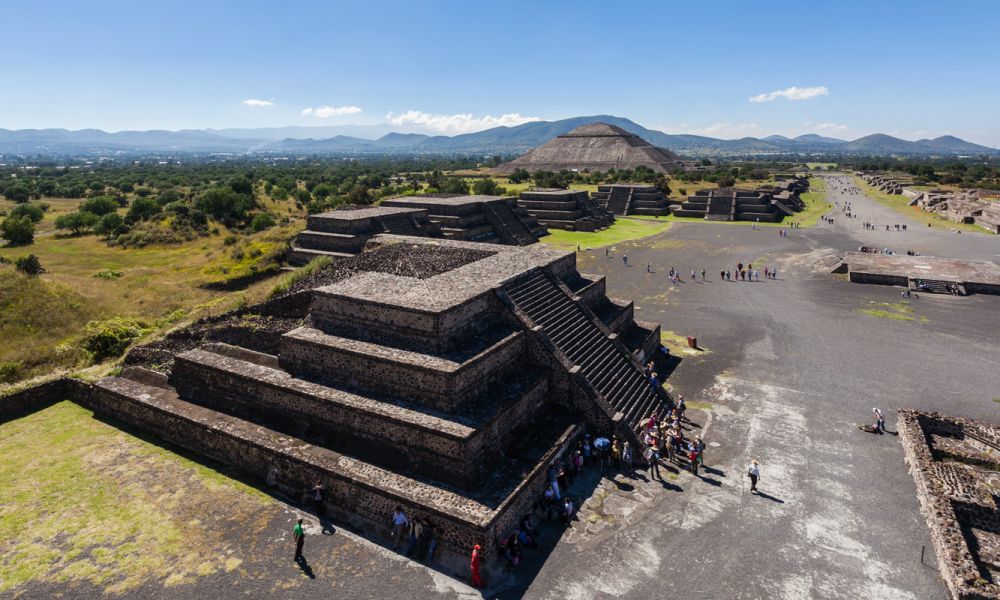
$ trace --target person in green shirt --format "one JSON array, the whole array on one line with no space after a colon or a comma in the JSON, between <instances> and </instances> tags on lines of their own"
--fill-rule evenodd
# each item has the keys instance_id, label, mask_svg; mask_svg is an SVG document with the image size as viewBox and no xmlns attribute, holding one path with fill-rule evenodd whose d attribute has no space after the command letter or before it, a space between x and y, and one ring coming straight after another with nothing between
<instances>
[{"instance_id":1,"label":"person in green shirt","mask_svg":"<svg viewBox=\"0 0 1000 600\"><path fill-rule=\"evenodd\" d=\"M303 519L299 518L293 530L293 537L296 543L295 558L295 562L304 559L302 552L304 544L304 532L302 527Z\"/></svg>"}]
</instances>

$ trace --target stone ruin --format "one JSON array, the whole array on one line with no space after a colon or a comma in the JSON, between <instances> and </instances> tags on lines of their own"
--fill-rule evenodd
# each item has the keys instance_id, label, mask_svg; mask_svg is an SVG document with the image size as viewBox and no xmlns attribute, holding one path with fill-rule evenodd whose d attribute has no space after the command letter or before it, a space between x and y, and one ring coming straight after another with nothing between
<instances>
[{"instance_id":1,"label":"stone ruin","mask_svg":"<svg viewBox=\"0 0 1000 600\"><path fill-rule=\"evenodd\" d=\"M600 207L616 215L626 216L633 215L666 216L670 214L670 204L669 200L658 187L646 184L606 184L598 186L598 191L592 194L592 201Z\"/></svg>"},{"instance_id":2,"label":"stone ruin","mask_svg":"<svg viewBox=\"0 0 1000 600\"><path fill-rule=\"evenodd\" d=\"M522 246L536 243L538 238L547 234L547 229L517 204L516 199L496 196L478 195L445 195L415 196L383 200L381 206L427 210L429 221L440 226L441 234L449 239L496 243Z\"/></svg>"},{"instance_id":3,"label":"stone ruin","mask_svg":"<svg viewBox=\"0 0 1000 600\"><path fill-rule=\"evenodd\" d=\"M966 190L958 192L943 190L935 190L923 191L910 188L904 188L902 194L909 198L909 205L918 207L927 212L933 213L957 223L974 224L994 233L1000 233L1000 203L982 198L979 192L975 190Z\"/></svg>"},{"instance_id":4,"label":"stone ruin","mask_svg":"<svg viewBox=\"0 0 1000 600\"><path fill-rule=\"evenodd\" d=\"M288 255L288 263L298 266L303 265L316 258L325 257L336 259L346 258L361 252L370 238L378 233L388 233L404 235L438 237L442 235L440 225L429 220L427 210L395 207L363 207L351 206L344 209L307 216L307 229L299 233Z\"/></svg>"},{"instance_id":5,"label":"stone ruin","mask_svg":"<svg viewBox=\"0 0 1000 600\"><path fill-rule=\"evenodd\" d=\"M559 189L538 188L521 192L518 201L518 205L545 227L576 231L594 231L608 227L614 223L614 215L607 210L598 206L590 198L587 191Z\"/></svg>"},{"instance_id":6,"label":"stone ruin","mask_svg":"<svg viewBox=\"0 0 1000 600\"><path fill-rule=\"evenodd\" d=\"M777 182L773 185L750 190L735 188L705 189L699 190L680 204L673 207L673 214L680 217L690 217L721 221L747 221L780 222L786 217L792 216L806 208L799 195L807 189L808 183L806 179L791 179Z\"/></svg>"},{"instance_id":7,"label":"stone ruin","mask_svg":"<svg viewBox=\"0 0 1000 600\"><path fill-rule=\"evenodd\" d=\"M994 600L1000 598L1000 426L928 412L900 410L898 427L906 461L914 478L922 512L927 520L942 576L955 600Z\"/></svg>"},{"instance_id":8,"label":"stone ruin","mask_svg":"<svg viewBox=\"0 0 1000 600\"><path fill-rule=\"evenodd\" d=\"M534 244L539 237L547 234L547 229L517 204L515 199L486 196L442 195L390 199L375 207L348 206L339 210L308 216L306 230L299 233L288 255L288 262L299 267L318 257L340 259L359 254L372 236L382 233L400 235L454 239L516 245Z\"/></svg>"},{"instance_id":9,"label":"stone ruin","mask_svg":"<svg viewBox=\"0 0 1000 600\"><path fill-rule=\"evenodd\" d=\"M865 183L885 193L892 195L896 195L903 194L904 187L917 184L911 179L894 177L888 174L878 173L861 173L860 176Z\"/></svg>"},{"instance_id":10,"label":"stone ruin","mask_svg":"<svg viewBox=\"0 0 1000 600\"><path fill-rule=\"evenodd\" d=\"M326 511L338 520L376 535L385 534L395 505L435 526L447 565L459 565L473 544L481 543L488 558L545 490L548 466L572 445L584 429L605 435L613 433L637 446L641 418L672 406L666 391L650 386L639 366L661 354L659 325L635 321L632 303L613 300L605 294L605 278L579 274L574 253L533 245L520 247L380 234L370 238L364 252L320 269L272 300L198 323L129 353L122 374L96 382L86 403L97 412L235 469L295 498L316 480L326 486Z\"/></svg>"}]
</instances>

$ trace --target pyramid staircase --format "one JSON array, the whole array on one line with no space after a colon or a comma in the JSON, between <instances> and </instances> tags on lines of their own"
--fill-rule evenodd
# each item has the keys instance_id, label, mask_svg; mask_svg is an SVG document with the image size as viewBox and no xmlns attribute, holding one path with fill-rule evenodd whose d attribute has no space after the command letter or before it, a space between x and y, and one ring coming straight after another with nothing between
<instances>
[{"instance_id":1,"label":"pyramid staircase","mask_svg":"<svg viewBox=\"0 0 1000 600\"><path fill-rule=\"evenodd\" d=\"M599 326L591 315L548 276L541 271L506 285L503 290L510 300L537 325L541 326L553 343L571 363L580 367L582 373L609 405L621 415L620 423L631 432L635 432L643 418L654 412L661 413L668 407L669 399L664 391L653 388L626 352Z\"/></svg>"},{"instance_id":2,"label":"pyramid staircase","mask_svg":"<svg viewBox=\"0 0 1000 600\"><path fill-rule=\"evenodd\" d=\"M483 206L487 219L491 221L502 240L507 244L523 246L532 244L537 241L535 236L509 206L506 201L497 201L495 202L485 202Z\"/></svg>"}]
</instances>

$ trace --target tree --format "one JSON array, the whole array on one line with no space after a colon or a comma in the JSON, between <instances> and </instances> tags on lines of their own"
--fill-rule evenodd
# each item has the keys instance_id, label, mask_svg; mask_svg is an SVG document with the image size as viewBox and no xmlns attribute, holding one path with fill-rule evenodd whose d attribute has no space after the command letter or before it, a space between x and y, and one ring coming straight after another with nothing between
<instances>
[{"instance_id":1,"label":"tree","mask_svg":"<svg viewBox=\"0 0 1000 600\"><path fill-rule=\"evenodd\" d=\"M27 275L32 276L38 275L45 272L40 263L39 259L34 254L30 254L24 257L21 257L15 260L15 268L19 271Z\"/></svg>"},{"instance_id":2,"label":"tree","mask_svg":"<svg viewBox=\"0 0 1000 600\"><path fill-rule=\"evenodd\" d=\"M41 204L35 203L23 203L17 205L10 211L9 216L14 217L22 217L26 216L30 218L33 223L38 223L43 219L45 209Z\"/></svg>"},{"instance_id":3,"label":"tree","mask_svg":"<svg viewBox=\"0 0 1000 600\"><path fill-rule=\"evenodd\" d=\"M20 184L15 184L6 188L4 192L6 198L16 203L20 203L27 202L31 197L31 190L26 185Z\"/></svg>"},{"instance_id":4,"label":"tree","mask_svg":"<svg viewBox=\"0 0 1000 600\"><path fill-rule=\"evenodd\" d=\"M109 196L96 196L85 201L78 209L82 212L88 212L98 216L102 216L115 211L119 208L118 202L113 198Z\"/></svg>"},{"instance_id":5,"label":"tree","mask_svg":"<svg viewBox=\"0 0 1000 600\"><path fill-rule=\"evenodd\" d=\"M531 177L530 173L525 169L519 168L514 170L508 178L511 183L520 183L527 182Z\"/></svg>"},{"instance_id":6,"label":"tree","mask_svg":"<svg viewBox=\"0 0 1000 600\"><path fill-rule=\"evenodd\" d=\"M336 189L328 183L322 183L313 187L312 191L312 195L317 199L321 200L326 198L336 193Z\"/></svg>"},{"instance_id":7,"label":"tree","mask_svg":"<svg viewBox=\"0 0 1000 600\"><path fill-rule=\"evenodd\" d=\"M537 187L546 188L566 188L568 184L565 177L561 174L543 170L534 173L533 178Z\"/></svg>"},{"instance_id":8,"label":"tree","mask_svg":"<svg viewBox=\"0 0 1000 600\"><path fill-rule=\"evenodd\" d=\"M498 195L502 188L491 178L483 178L475 181L473 185L473 192L478 195Z\"/></svg>"},{"instance_id":9,"label":"tree","mask_svg":"<svg viewBox=\"0 0 1000 600\"><path fill-rule=\"evenodd\" d=\"M123 218L116 211L102 216L94 228L95 233L102 235L109 239L126 231L125 223Z\"/></svg>"},{"instance_id":10,"label":"tree","mask_svg":"<svg viewBox=\"0 0 1000 600\"><path fill-rule=\"evenodd\" d=\"M469 194L469 184L465 179L454 177L449 177L444 180L438 188L440 192L452 194Z\"/></svg>"},{"instance_id":11,"label":"tree","mask_svg":"<svg viewBox=\"0 0 1000 600\"><path fill-rule=\"evenodd\" d=\"M100 218L95 214L88 212L75 212L59 216L55 221L55 228L61 230L70 230L73 235L81 235L87 232L96 225Z\"/></svg>"},{"instance_id":12,"label":"tree","mask_svg":"<svg viewBox=\"0 0 1000 600\"><path fill-rule=\"evenodd\" d=\"M198 197L195 203L196 208L220 220L227 219L244 220L247 212L255 206L252 198L244 194L237 193L228 187L217 187L208 190Z\"/></svg>"},{"instance_id":13,"label":"tree","mask_svg":"<svg viewBox=\"0 0 1000 600\"><path fill-rule=\"evenodd\" d=\"M0 234L7 240L10 245L27 245L33 243L34 227L34 223L30 216L8 216L0 225Z\"/></svg>"},{"instance_id":14,"label":"tree","mask_svg":"<svg viewBox=\"0 0 1000 600\"><path fill-rule=\"evenodd\" d=\"M347 195L347 201L349 204L368 205L373 202L373 197L370 191L366 186L359 184L355 184L350 190Z\"/></svg>"},{"instance_id":15,"label":"tree","mask_svg":"<svg viewBox=\"0 0 1000 600\"><path fill-rule=\"evenodd\" d=\"M157 201L152 198L137 197L132 203L126 216L130 222L146 220L159 213L161 209Z\"/></svg>"},{"instance_id":16,"label":"tree","mask_svg":"<svg viewBox=\"0 0 1000 600\"><path fill-rule=\"evenodd\" d=\"M267 212L263 212L255 215L250 224L251 229L255 232L259 232L274 226L276 223L275 216Z\"/></svg>"},{"instance_id":17,"label":"tree","mask_svg":"<svg viewBox=\"0 0 1000 600\"><path fill-rule=\"evenodd\" d=\"M719 188L726 188L734 186L736 182L735 178L731 176L722 176L717 179L716 182Z\"/></svg>"}]
</instances>

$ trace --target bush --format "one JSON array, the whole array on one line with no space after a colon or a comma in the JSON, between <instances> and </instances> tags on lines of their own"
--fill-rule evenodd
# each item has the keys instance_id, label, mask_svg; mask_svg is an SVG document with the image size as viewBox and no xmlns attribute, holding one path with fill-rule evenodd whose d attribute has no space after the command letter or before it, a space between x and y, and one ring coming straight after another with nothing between
<instances>
[{"instance_id":1,"label":"bush","mask_svg":"<svg viewBox=\"0 0 1000 600\"><path fill-rule=\"evenodd\" d=\"M102 216L111 213L116 212L119 207L117 200L109 196L97 196L87 200L80 206L79 211L84 212L91 213L98 216Z\"/></svg>"},{"instance_id":2,"label":"bush","mask_svg":"<svg viewBox=\"0 0 1000 600\"><path fill-rule=\"evenodd\" d=\"M55 223L56 230L70 230L73 235L80 235L86 233L94 227L98 222L100 218L98 215L88 212L76 212L63 215L56 218Z\"/></svg>"},{"instance_id":3,"label":"bush","mask_svg":"<svg viewBox=\"0 0 1000 600\"><path fill-rule=\"evenodd\" d=\"M469 194L469 183L464 179L455 177L445 178L438 190L443 193L456 194Z\"/></svg>"},{"instance_id":4,"label":"bush","mask_svg":"<svg viewBox=\"0 0 1000 600\"><path fill-rule=\"evenodd\" d=\"M20 203L27 202L31 197L31 190L26 186L22 184L14 184L4 190L4 195L10 200L16 203Z\"/></svg>"},{"instance_id":5,"label":"bush","mask_svg":"<svg viewBox=\"0 0 1000 600\"><path fill-rule=\"evenodd\" d=\"M83 347L98 361L122 355L130 344L144 335L148 332L144 323L132 319L117 317L110 320L102 322L91 321L87 326L84 335Z\"/></svg>"},{"instance_id":6,"label":"bush","mask_svg":"<svg viewBox=\"0 0 1000 600\"><path fill-rule=\"evenodd\" d=\"M0 384L11 383L19 379L23 366L22 362L10 361L3 362L0 362Z\"/></svg>"},{"instance_id":7,"label":"bush","mask_svg":"<svg viewBox=\"0 0 1000 600\"><path fill-rule=\"evenodd\" d=\"M259 213L253 217L250 227L255 232L259 232L274 226L276 223L274 216L270 213L265 212L263 213Z\"/></svg>"},{"instance_id":8,"label":"bush","mask_svg":"<svg viewBox=\"0 0 1000 600\"><path fill-rule=\"evenodd\" d=\"M511 183L522 183L528 181L531 177L528 171L522 168L514 170L508 178Z\"/></svg>"},{"instance_id":9,"label":"bush","mask_svg":"<svg viewBox=\"0 0 1000 600\"><path fill-rule=\"evenodd\" d=\"M195 201L195 207L219 220L230 219L241 220L245 219L247 212L254 207L253 198L247 195L238 193L229 188L216 187L205 192Z\"/></svg>"},{"instance_id":10,"label":"bush","mask_svg":"<svg viewBox=\"0 0 1000 600\"><path fill-rule=\"evenodd\" d=\"M0 235L7 240L10 245L27 245L33 243L34 227L34 223L30 216L9 216L0 223Z\"/></svg>"},{"instance_id":11,"label":"bush","mask_svg":"<svg viewBox=\"0 0 1000 600\"><path fill-rule=\"evenodd\" d=\"M101 217L97 224L93 227L96 234L103 235L109 239L128 231L123 218L114 211Z\"/></svg>"},{"instance_id":12,"label":"bush","mask_svg":"<svg viewBox=\"0 0 1000 600\"><path fill-rule=\"evenodd\" d=\"M474 193L478 195L498 195L503 193L501 190L505 191L491 178L486 178L475 181L472 187Z\"/></svg>"},{"instance_id":13,"label":"bush","mask_svg":"<svg viewBox=\"0 0 1000 600\"><path fill-rule=\"evenodd\" d=\"M40 263L39 259L33 253L26 256L15 259L15 268L19 271L30 276L35 276L45 272Z\"/></svg>"},{"instance_id":14,"label":"bush","mask_svg":"<svg viewBox=\"0 0 1000 600\"><path fill-rule=\"evenodd\" d=\"M127 213L126 218L131 222L146 220L160 212L160 206L155 199L147 197L137 197L132 203Z\"/></svg>"},{"instance_id":15,"label":"bush","mask_svg":"<svg viewBox=\"0 0 1000 600\"><path fill-rule=\"evenodd\" d=\"M24 203L16 205L10 212L9 215L13 217L29 217L33 223L38 223L43 219L45 210L45 205L38 203Z\"/></svg>"},{"instance_id":16,"label":"bush","mask_svg":"<svg viewBox=\"0 0 1000 600\"><path fill-rule=\"evenodd\" d=\"M100 271L95 274L94 277L106 280L110 280L119 278L123 276L123 271L108 268Z\"/></svg>"}]
</instances>

